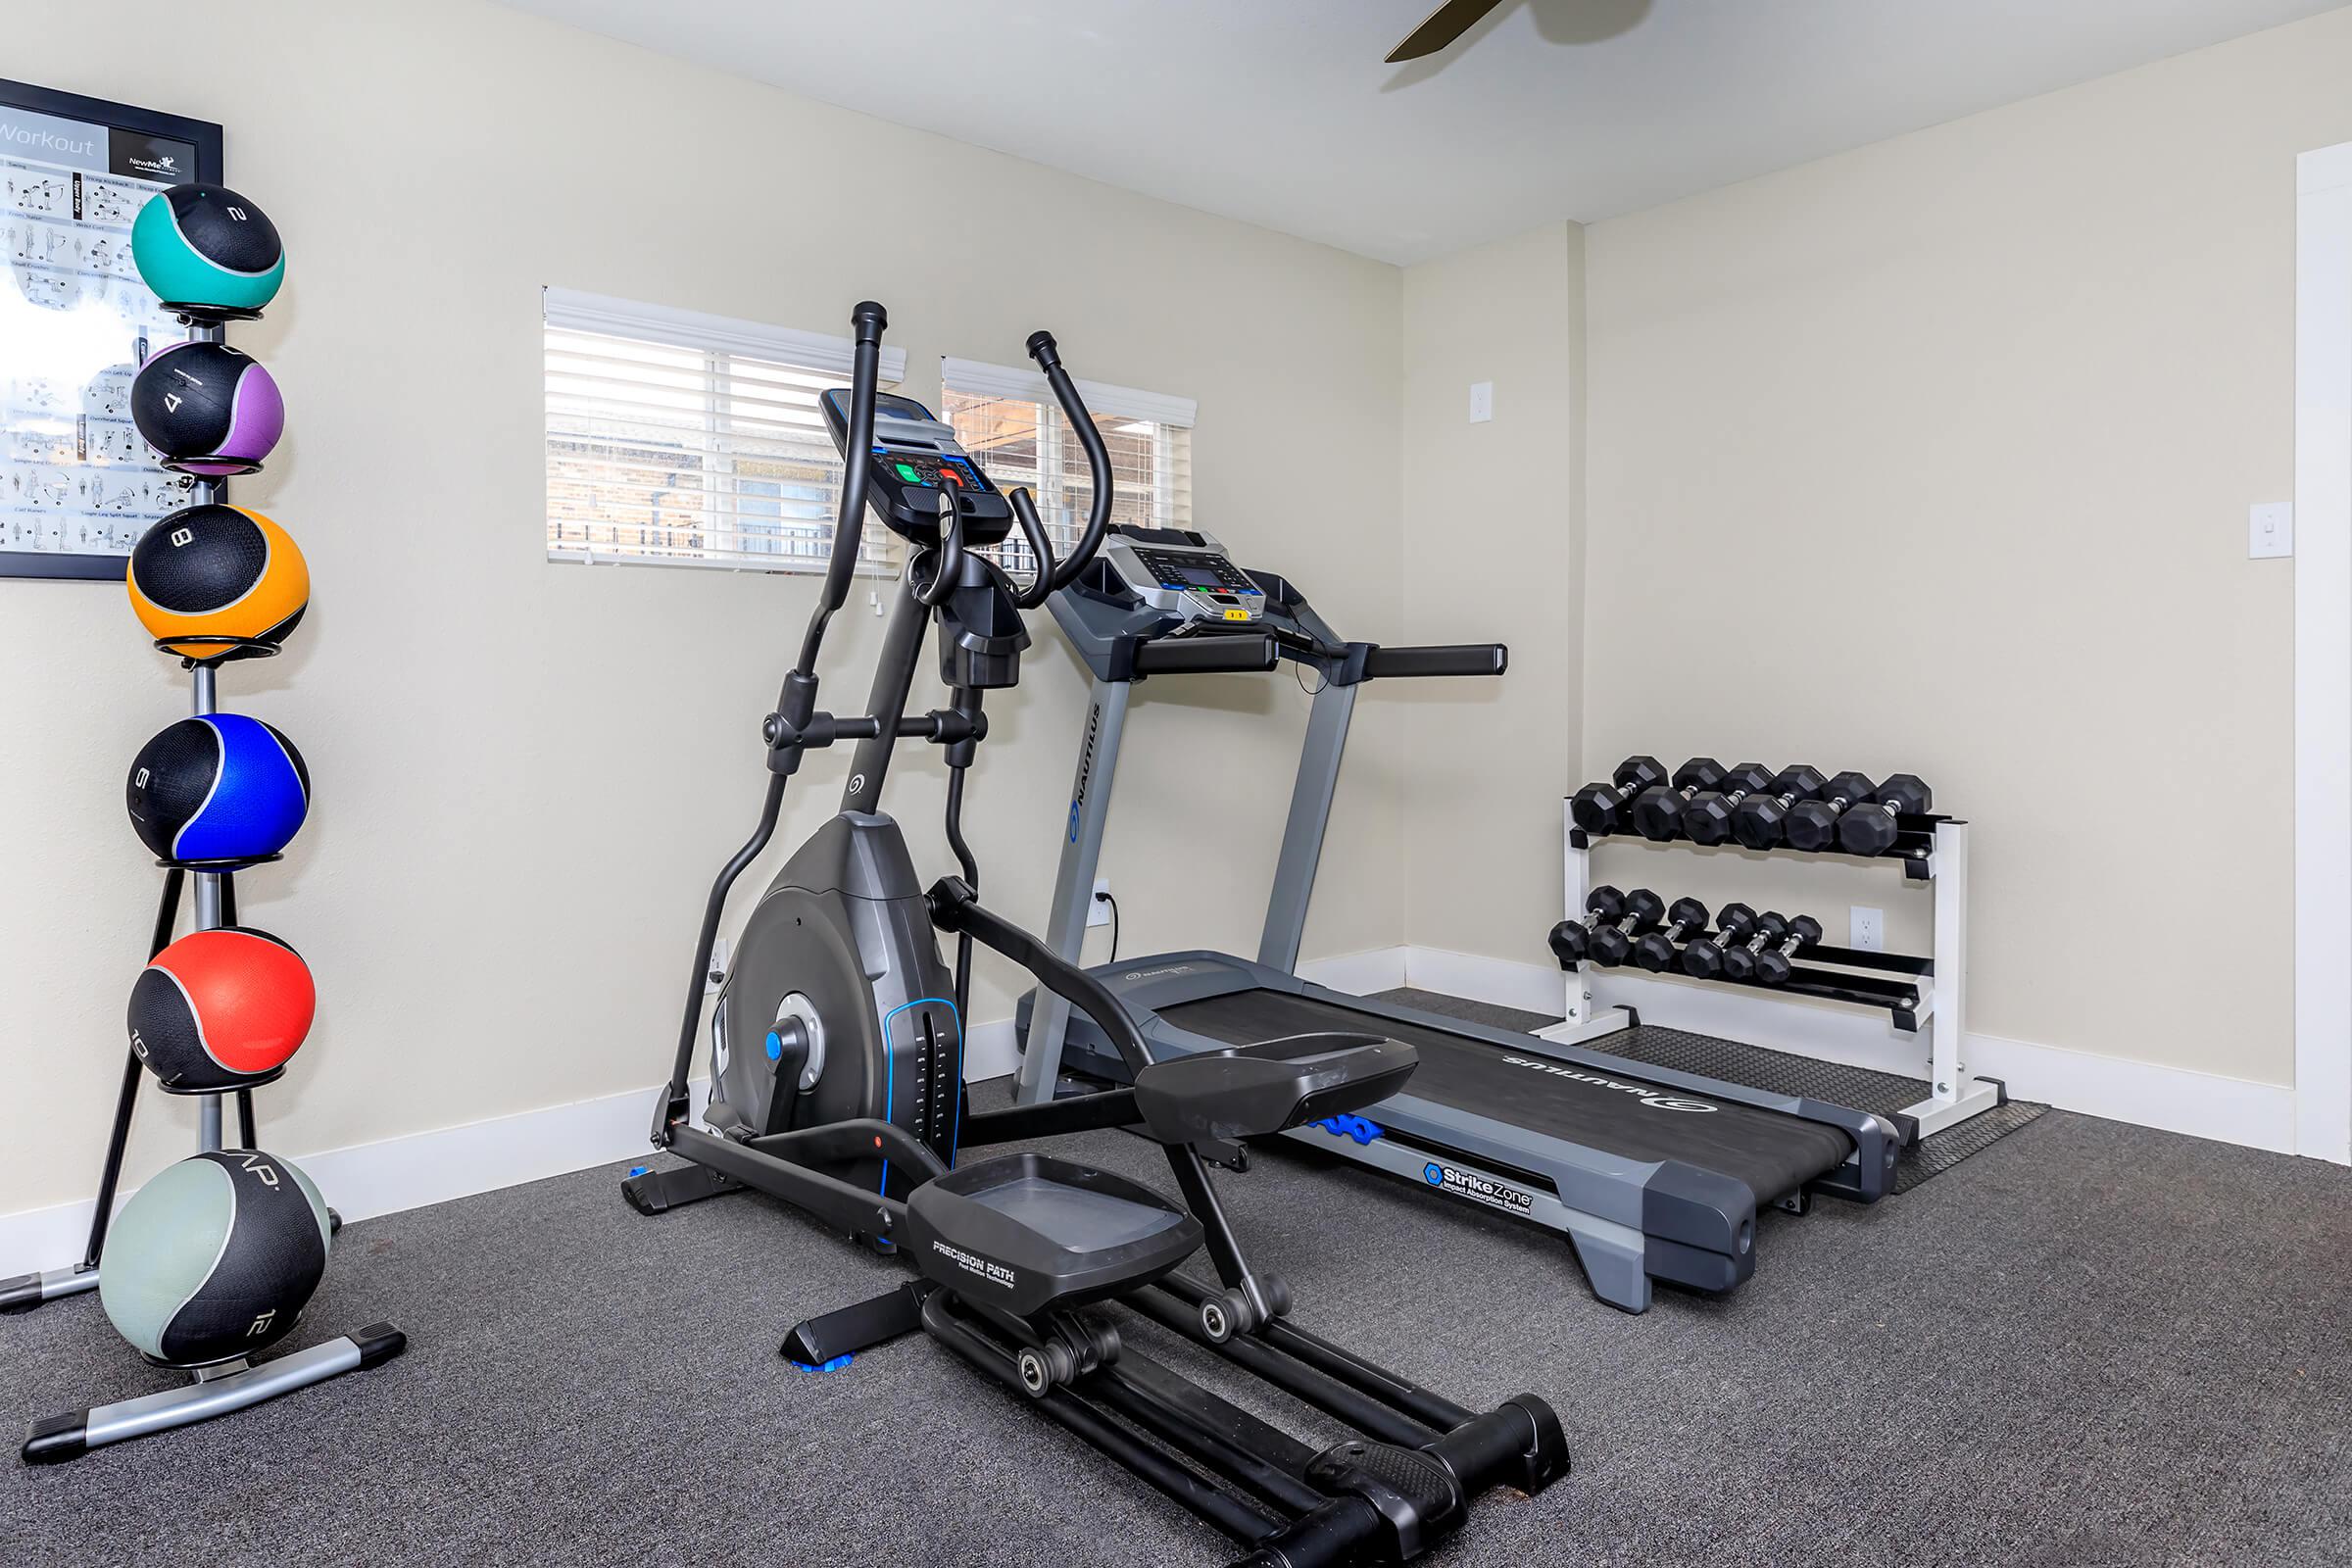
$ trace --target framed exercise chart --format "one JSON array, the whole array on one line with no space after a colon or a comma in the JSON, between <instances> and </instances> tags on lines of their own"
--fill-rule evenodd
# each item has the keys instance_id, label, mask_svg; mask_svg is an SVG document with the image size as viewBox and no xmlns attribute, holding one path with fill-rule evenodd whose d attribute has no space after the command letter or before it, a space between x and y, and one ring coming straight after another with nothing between
<instances>
[{"instance_id":1,"label":"framed exercise chart","mask_svg":"<svg viewBox=\"0 0 2352 1568\"><path fill-rule=\"evenodd\" d=\"M222 182L222 133L219 125L0 79L0 252L8 266L0 284L0 576L122 579L130 548L154 520L189 502L192 480L160 466L130 421L130 383L150 351L187 334L140 280L130 254L130 229L139 207L157 190L186 181Z\"/></svg>"}]
</instances>

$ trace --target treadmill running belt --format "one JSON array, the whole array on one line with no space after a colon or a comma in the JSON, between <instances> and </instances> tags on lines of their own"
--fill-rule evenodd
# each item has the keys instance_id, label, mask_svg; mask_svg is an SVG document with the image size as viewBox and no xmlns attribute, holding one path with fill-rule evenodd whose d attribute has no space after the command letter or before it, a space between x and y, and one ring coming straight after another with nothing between
<instances>
[{"instance_id":1,"label":"treadmill running belt","mask_svg":"<svg viewBox=\"0 0 2352 1568\"><path fill-rule=\"evenodd\" d=\"M1855 1150L1851 1138L1835 1127L1613 1073L1593 1072L1530 1050L1521 1058L1587 1075L1583 1078L1510 1063L1511 1050L1426 1024L1286 992L1253 988L1158 1008L1158 1016L1181 1029L1239 1046L1306 1033L1341 1030L1386 1036L1414 1045L1421 1060L1402 1093L1643 1163L1676 1160L1740 1179L1765 1203L1844 1163ZM1669 1108L1709 1104L1710 1110ZM1378 1105L1365 1113L1378 1122Z\"/></svg>"}]
</instances>

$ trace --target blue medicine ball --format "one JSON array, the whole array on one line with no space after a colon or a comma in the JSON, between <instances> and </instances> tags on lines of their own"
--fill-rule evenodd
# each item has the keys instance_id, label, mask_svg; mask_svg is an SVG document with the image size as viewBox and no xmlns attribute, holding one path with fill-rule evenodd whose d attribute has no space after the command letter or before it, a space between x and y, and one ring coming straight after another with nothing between
<instances>
[{"instance_id":1,"label":"blue medicine ball","mask_svg":"<svg viewBox=\"0 0 2352 1568\"><path fill-rule=\"evenodd\" d=\"M182 719L155 735L140 751L129 775L125 799L129 816L142 841L159 858L192 860L259 858L279 853L304 824L311 781L300 754L285 736L264 722L241 714L220 713Z\"/></svg>"}]
</instances>

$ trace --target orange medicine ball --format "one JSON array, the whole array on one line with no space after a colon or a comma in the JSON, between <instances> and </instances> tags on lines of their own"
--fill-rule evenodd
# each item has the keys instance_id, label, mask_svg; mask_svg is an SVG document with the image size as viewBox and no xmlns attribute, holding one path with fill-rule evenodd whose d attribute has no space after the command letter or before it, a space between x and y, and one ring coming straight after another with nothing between
<instances>
[{"instance_id":1,"label":"orange medicine ball","mask_svg":"<svg viewBox=\"0 0 2352 1568\"><path fill-rule=\"evenodd\" d=\"M172 653L202 660L228 651L235 643L198 640L206 637L243 639L275 645L291 632L307 607L311 584L306 562L290 536L268 516L243 507L210 504L186 508L163 517L142 536L131 555L127 572L128 595L143 626Z\"/></svg>"}]
</instances>

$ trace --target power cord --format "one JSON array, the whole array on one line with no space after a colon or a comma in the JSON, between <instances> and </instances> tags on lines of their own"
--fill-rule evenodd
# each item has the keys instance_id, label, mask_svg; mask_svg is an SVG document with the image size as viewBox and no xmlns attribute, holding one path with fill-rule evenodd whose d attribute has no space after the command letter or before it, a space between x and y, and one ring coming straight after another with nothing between
<instances>
[{"instance_id":1,"label":"power cord","mask_svg":"<svg viewBox=\"0 0 2352 1568\"><path fill-rule=\"evenodd\" d=\"M1099 891L1094 894L1095 902L1108 905L1110 912L1111 938L1109 957L1104 962L1116 962L1119 935L1119 909L1115 898L1106 891Z\"/></svg>"}]
</instances>

